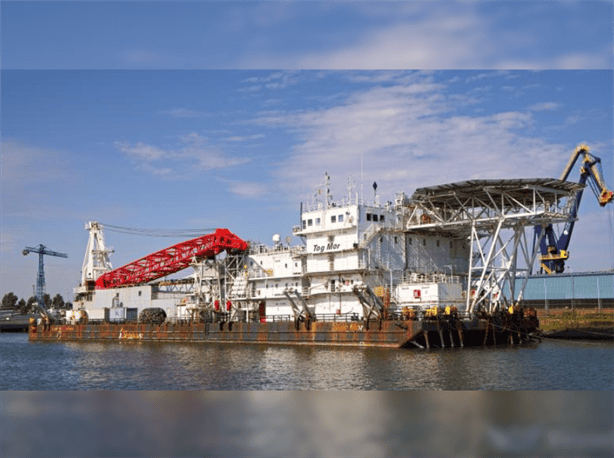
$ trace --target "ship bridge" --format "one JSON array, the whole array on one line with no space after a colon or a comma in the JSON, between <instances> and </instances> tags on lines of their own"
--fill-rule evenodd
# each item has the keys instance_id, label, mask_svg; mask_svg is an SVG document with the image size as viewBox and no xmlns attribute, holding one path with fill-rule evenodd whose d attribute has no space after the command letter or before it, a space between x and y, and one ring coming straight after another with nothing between
<instances>
[{"instance_id":1,"label":"ship bridge","mask_svg":"<svg viewBox=\"0 0 614 458\"><path fill-rule=\"evenodd\" d=\"M550 224L568 221L576 202L576 194L584 185L550 178L525 179L473 180L416 189L411 199L404 202L401 210L404 230L409 232L446 233L459 238L467 239L471 244L468 279L467 310L472 312L482 307L493 311L500 307L506 308L522 298L526 280L515 291L517 271L531 272L543 234L528 241L525 229L538 225L545 227Z\"/></svg>"}]
</instances>

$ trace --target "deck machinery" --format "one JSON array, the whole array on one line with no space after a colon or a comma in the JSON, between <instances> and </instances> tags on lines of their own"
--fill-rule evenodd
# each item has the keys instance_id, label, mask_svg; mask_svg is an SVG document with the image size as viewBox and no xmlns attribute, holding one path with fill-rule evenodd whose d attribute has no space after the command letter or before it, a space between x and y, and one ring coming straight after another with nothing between
<instances>
[{"instance_id":1,"label":"deck machinery","mask_svg":"<svg viewBox=\"0 0 614 458\"><path fill-rule=\"evenodd\" d=\"M576 205L577 192L584 187L580 184L550 179L517 179L513 180L476 180L418 189L405 210L404 230L447 235L453 238L468 239L471 246L467 275L466 311L472 312L484 305L490 312L503 308L507 308L516 301L520 301L532 266L538 253L544 231L531 243L527 236L527 230L535 227L547 227L553 224L567 221ZM515 291L515 279L523 271L525 279L519 290Z\"/></svg>"}]
</instances>

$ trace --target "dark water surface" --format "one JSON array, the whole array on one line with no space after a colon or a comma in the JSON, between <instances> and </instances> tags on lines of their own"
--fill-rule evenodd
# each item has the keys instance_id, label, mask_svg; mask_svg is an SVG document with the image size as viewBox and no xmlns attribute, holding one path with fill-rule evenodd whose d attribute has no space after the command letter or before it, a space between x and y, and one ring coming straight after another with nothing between
<instances>
[{"instance_id":1,"label":"dark water surface","mask_svg":"<svg viewBox=\"0 0 614 458\"><path fill-rule=\"evenodd\" d=\"M362 348L322 348L225 344L131 343L71 343L29 342L26 334L0 334L0 390L404 390L409 389L434 390L614 390L614 346L609 342L549 341L521 347L477 348L434 350L405 350Z\"/></svg>"}]
</instances>

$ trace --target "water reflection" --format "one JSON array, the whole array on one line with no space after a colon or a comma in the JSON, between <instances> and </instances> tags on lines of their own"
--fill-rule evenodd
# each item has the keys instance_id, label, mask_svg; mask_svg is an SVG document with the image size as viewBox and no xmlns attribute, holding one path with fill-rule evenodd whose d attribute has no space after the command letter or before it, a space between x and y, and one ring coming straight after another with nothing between
<instances>
[{"instance_id":1,"label":"water reflection","mask_svg":"<svg viewBox=\"0 0 614 458\"><path fill-rule=\"evenodd\" d=\"M391 456L417 457L428 456L539 456L610 457L613 453L613 393L577 392L369 392L359 393L339 392L310 393L282 392L53 392L2 392L3 419L0 425L0 455L4 457L47 456L143 457L148 456L285 456L292 457Z\"/></svg>"},{"instance_id":2,"label":"water reflection","mask_svg":"<svg viewBox=\"0 0 614 458\"><path fill-rule=\"evenodd\" d=\"M186 390L489 390L606 390L614 388L614 355L612 344L594 344L550 342L528 347L475 348L422 351L364 348L327 348L208 344L98 343L28 343L26 335L0 335L0 390L87 390L91 389Z\"/></svg>"}]
</instances>

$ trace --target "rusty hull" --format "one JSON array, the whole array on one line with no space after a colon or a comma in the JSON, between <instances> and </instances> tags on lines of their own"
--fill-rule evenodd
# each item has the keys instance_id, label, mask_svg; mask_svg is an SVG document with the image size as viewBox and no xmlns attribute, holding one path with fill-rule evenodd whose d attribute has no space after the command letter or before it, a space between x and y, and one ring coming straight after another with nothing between
<instances>
[{"instance_id":1,"label":"rusty hull","mask_svg":"<svg viewBox=\"0 0 614 458\"><path fill-rule=\"evenodd\" d=\"M370 322L367 326L365 322L304 322L297 325L292 322L252 323L232 322L149 325L132 323L122 324L109 323L80 325L58 325L31 327L29 331L29 340L34 341L137 341L160 342L203 342L308 345L321 345L398 347L402 346L415 337L422 330L419 322L403 321L401 326L395 321Z\"/></svg>"},{"instance_id":2,"label":"rusty hull","mask_svg":"<svg viewBox=\"0 0 614 458\"><path fill-rule=\"evenodd\" d=\"M527 335L536 331L537 327L524 322L522 329L511 329L492 319L475 318L455 321L433 320L390 320L365 322L361 321L343 322L319 321L295 323L291 322L233 322L166 324L158 325L130 323L122 324L109 323L68 325L32 326L29 330L29 340L34 341L112 341L128 342L133 341L156 342L199 342L328 346L362 346L404 348L442 348L523 343L530 340Z\"/></svg>"}]
</instances>

